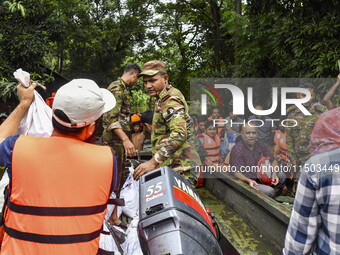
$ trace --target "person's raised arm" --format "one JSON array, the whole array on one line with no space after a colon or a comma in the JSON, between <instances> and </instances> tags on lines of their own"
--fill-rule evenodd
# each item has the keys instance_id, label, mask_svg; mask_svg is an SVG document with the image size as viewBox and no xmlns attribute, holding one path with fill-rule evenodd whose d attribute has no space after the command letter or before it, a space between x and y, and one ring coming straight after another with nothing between
<instances>
[{"instance_id":1,"label":"person's raised arm","mask_svg":"<svg viewBox=\"0 0 340 255\"><path fill-rule=\"evenodd\" d=\"M20 123L23 117L24 117L28 110L34 98L34 90L36 86L36 82L33 82L31 86L27 88L20 84L17 87L18 95L19 93L20 102L19 104L9 116L0 126L0 143L6 138L8 137L16 134Z\"/></svg>"},{"instance_id":2,"label":"person's raised arm","mask_svg":"<svg viewBox=\"0 0 340 255\"><path fill-rule=\"evenodd\" d=\"M331 98L334 94L336 90L340 84L340 73L337 77L337 80L335 84L333 85L322 99L320 102L321 104L326 106L328 110L334 109L333 108L333 104L331 100Z\"/></svg>"}]
</instances>

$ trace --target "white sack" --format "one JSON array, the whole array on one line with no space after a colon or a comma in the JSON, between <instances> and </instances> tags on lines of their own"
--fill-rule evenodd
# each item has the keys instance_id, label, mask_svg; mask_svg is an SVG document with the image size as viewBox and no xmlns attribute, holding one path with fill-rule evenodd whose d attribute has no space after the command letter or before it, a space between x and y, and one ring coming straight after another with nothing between
<instances>
[{"instance_id":1,"label":"white sack","mask_svg":"<svg viewBox=\"0 0 340 255\"><path fill-rule=\"evenodd\" d=\"M131 222L126 232L126 239L122 246L122 247L124 251L124 255L143 255L143 253L141 249L140 244L138 237L138 230L137 228L139 220L139 217L135 217Z\"/></svg>"},{"instance_id":2,"label":"white sack","mask_svg":"<svg viewBox=\"0 0 340 255\"><path fill-rule=\"evenodd\" d=\"M134 218L139 216L139 181L134 181L133 176L134 169L131 167L129 168L130 172L129 176L125 182L121 190L120 197L120 198L124 198L125 204L122 208L123 213L129 217Z\"/></svg>"},{"instance_id":3,"label":"white sack","mask_svg":"<svg viewBox=\"0 0 340 255\"><path fill-rule=\"evenodd\" d=\"M101 233L100 236L99 243L99 247L104 250L109 252L113 252L118 255L121 255L113 238L110 233L109 235ZM105 221L107 221L111 215L114 209L115 205L111 204L107 204L107 211L104 219L103 230L107 232L110 232L105 223ZM117 216L120 217L122 212L122 210L120 206L118 206L117 211ZM116 199L116 195L113 191L110 196L110 199ZM121 232L125 231L117 226L115 227L120 230Z\"/></svg>"},{"instance_id":4,"label":"white sack","mask_svg":"<svg viewBox=\"0 0 340 255\"><path fill-rule=\"evenodd\" d=\"M18 130L18 134L35 136L36 137L50 137L52 133L53 129L52 122L52 112L51 108L47 105L38 92L34 91L34 100L31 105L28 111L24 117L21 121ZM30 75L26 72L21 69L19 69L14 72L14 77L26 87L30 87Z\"/></svg>"},{"instance_id":5,"label":"white sack","mask_svg":"<svg viewBox=\"0 0 340 255\"><path fill-rule=\"evenodd\" d=\"M22 83L25 88L26 86L26 88L30 86L30 74L28 72L24 71L20 68L21 69L17 69L13 74L16 79L21 83Z\"/></svg>"}]
</instances>

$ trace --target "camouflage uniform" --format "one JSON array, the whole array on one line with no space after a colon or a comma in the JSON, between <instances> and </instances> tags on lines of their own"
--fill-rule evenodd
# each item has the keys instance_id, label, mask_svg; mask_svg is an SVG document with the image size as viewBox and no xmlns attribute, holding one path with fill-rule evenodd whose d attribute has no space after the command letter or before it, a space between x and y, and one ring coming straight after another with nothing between
<instances>
[{"instance_id":1,"label":"camouflage uniform","mask_svg":"<svg viewBox=\"0 0 340 255\"><path fill-rule=\"evenodd\" d=\"M120 181L120 185L116 184L117 190L123 183L126 178L125 163L126 158L123 143L121 139L115 134L113 130L117 128L121 128L129 138L131 129L130 124L130 92L126 84L121 78L109 85L107 89L115 96L116 101L116 105L110 112L104 113L102 118L103 126L102 143L111 147L114 154L116 156L118 169L120 174L117 177L117 181Z\"/></svg>"},{"instance_id":2,"label":"camouflage uniform","mask_svg":"<svg viewBox=\"0 0 340 255\"><path fill-rule=\"evenodd\" d=\"M309 147L310 137L312 132L316 121L319 115L325 111L323 107L316 105L312 106L308 111L312 114L308 116L304 115L295 105L289 107L287 111L287 119L295 119L299 124L295 127L290 127L286 128L286 137L287 150L289 155L289 159L292 161L296 160L298 166L305 163L310 156L310 145ZM289 123L290 126L294 123Z\"/></svg>"},{"instance_id":3,"label":"camouflage uniform","mask_svg":"<svg viewBox=\"0 0 340 255\"><path fill-rule=\"evenodd\" d=\"M182 173L189 170L197 165L201 165L199 157L191 141L192 137L192 131L190 123L190 117L188 113L188 107L184 97L180 91L170 85L169 85L159 93L154 109L153 124L153 128L151 136L152 144L152 152L156 161L162 166L168 166L177 172Z\"/></svg>"},{"instance_id":4,"label":"camouflage uniform","mask_svg":"<svg viewBox=\"0 0 340 255\"><path fill-rule=\"evenodd\" d=\"M316 121L318 117L321 113L326 110L322 107L317 105L313 105L308 111L312 114L308 116L305 115L294 105L287 109L287 119L293 119L297 121L298 125L294 127L290 127L286 128L286 143L288 154L290 161L296 160L297 168L291 171L297 171L290 176L295 176L295 179L287 178L286 181L286 185L288 189L288 194L294 195L296 191L298 179L300 174L300 168L307 160L310 156L310 148L309 144L311 135ZM288 124L293 126L293 122Z\"/></svg>"}]
</instances>

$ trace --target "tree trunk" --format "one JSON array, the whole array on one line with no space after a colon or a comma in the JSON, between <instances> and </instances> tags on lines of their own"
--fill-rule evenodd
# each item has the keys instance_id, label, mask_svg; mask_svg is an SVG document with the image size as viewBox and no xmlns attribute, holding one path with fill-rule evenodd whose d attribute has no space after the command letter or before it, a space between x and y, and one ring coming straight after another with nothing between
<instances>
[{"instance_id":1,"label":"tree trunk","mask_svg":"<svg viewBox=\"0 0 340 255\"><path fill-rule=\"evenodd\" d=\"M217 72L221 72L221 67L220 62L221 58L220 57L221 51L221 47L222 39L220 30L221 20L220 7L218 7L217 2L216 0L209 0L209 3L211 12L212 22L211 20L212 26L211 25L212 32L213 48L214 54L214 58L213 60L215 69Z\"/></svg>"},{"instance_id":2,"label":"tree trunk","mask_svg":"<svg viewBox=\"0 0 340 255\"><path fill-rule=\"evenodd\" d=\"M235 41L235 73L238 73L239 63L238 50L239 38L240 28L241 30L239 23L239 16L236 16L236 21L235 19L236 24L235 35L234 33ZM235 8L235 12L239 15L241 15L241 0L234 0Z\"/></svg>"}]
</instances>

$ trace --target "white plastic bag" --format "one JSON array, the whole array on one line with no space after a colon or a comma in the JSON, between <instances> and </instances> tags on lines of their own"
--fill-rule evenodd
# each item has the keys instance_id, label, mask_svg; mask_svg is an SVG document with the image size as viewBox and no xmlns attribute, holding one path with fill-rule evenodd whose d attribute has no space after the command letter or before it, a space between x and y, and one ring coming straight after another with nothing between
<instances>
[{"instance_id":1,"label":"white plastic bag","mask_svg":"<svg viewBox=\"0 0 340 255\"><path fill-rule=\"evenodd\" d=\"M9 183L9 179L8 175L7 170L6 170L2 177L2 179L0 181L0 193L1 191L0 200L0 211L3 206L4 201L4 197L3 192L5 188Z\"/></svg>"},{"instance_id":2,"label":"white plastic bag","mask_svg":"<svg viewBox=\"0 0 340 255\"><path fill-rule=\"evenodd\" d=\"M104 221L103 227L103 231L106 233L101 233L100 235L99 244L99 248L105 251L110 252L114 252L115 255L123 255L123 253L119 252L119 250L111 234L108 233L110 233ZM124 230L118 227L119 226L114 226L115 228L123 233L124 233ZM122 243L121 247L123 245Z\"/></svg>"},{"instance_id":3,"label":"white plastic bag","mask_svg":"<svg viewBox=\"0 0 340 255\"><path fill-rule=\"evenodd\" d=\"M106 214L104 218L105 221L107 221L111 215L115 207L115 205L113 204L108 204L107 206L107 210ZM117 216L119 219L122 213L122 207L120 206L118 206L117 211ZM111 193L109 198L111 199L115 199L116 197L116 195L113 190L112 193Z\"/></svg>"},{"instance_id":4,"label":"white plastic bag","mask_svg":"<svg viewBox=\"0 0 340 255\"><path fill-rule=\"evenodd\" d=\"M26 86L26 88L30 86L30 74L28 72L24 71L20 68L21 69L17 69L13 74L16 79L21 83L22 83L25 88Z\"/></svg>"},{"instance_id":5,"label":"white plastic bag","mask_svg":"<svg viewBox=\"0 0 340 255\"><path fill-rule=\"evenodd\" d=\"M133 178L133 174L134 170L132 167L129 168L130 172L129 177L128 177L123 186L120 194L120 198L124 198L125 202L125 206L121 207L124 214L131 218L135 218L135 217L139 216L139 181L135 181Z\"/></svg>"},{"instance_id":6,"label":"white plastic bag","mask_svg":"<svg viewBox=\"0 0 340 255\"><path fill-rule=\"evenodd\" d=\"M47 105L38 92L34 91L34 100L31 105L28 111L24 117L21 121L18 130L18 134L35 136L36 137L50 137L52 133L53 129L52 122L52 112L51 108ZM26 87L30 87L30 77L29 73L25 72L20 68L14 72L14 77Z\"/></svg>"},{"instance_id":7,"label":"white plastic bag","mask_svg":"<svg viewBox=\"0 0 340 255\"><path fill-rule=\"evenodd\" d=\"M124 251L124 255L143 255L143 253L141 249L140 244L138 237L138 231L137 227L138 225L139 219L140 218L136 217L131 222L126 232L126 239L122 246L122 247Z\"/></svg>"},{"instance_id":8,"label":"white plastic bag","mask_svg":"<svg viewBox=\"0 0 340 255\"><path fill-rule=\"evenodd\" d=\"M111 234L107 234L101 233L100 235L99 244L99 248L108 252L113 252L118 255L122 255L119 251L117 246ZM111 204L107 204L107 211L104 219L103 230L107 233L109 233L109 229L107 227L105 223L108 220L112 213L114 209L115 205ZM122 212L122 208L118 206L117 211L117 215L119 218ZM115 199L116 197L115 193L113 191L110 196L110 199ZM125 231L117 226L114 226L122 232L124 232Z\"/></svg>"}]
</instances>

